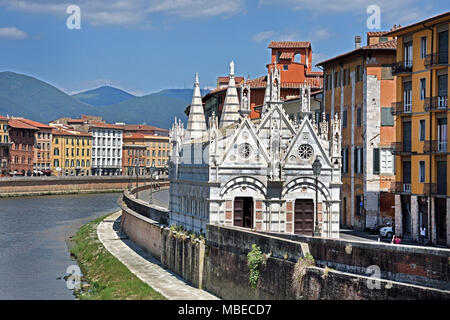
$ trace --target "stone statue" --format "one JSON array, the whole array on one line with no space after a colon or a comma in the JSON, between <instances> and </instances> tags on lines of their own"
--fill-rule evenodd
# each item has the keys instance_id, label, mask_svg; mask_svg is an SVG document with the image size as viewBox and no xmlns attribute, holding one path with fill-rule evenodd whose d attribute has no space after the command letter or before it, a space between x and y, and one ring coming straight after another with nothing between
<instances>
[{"instance_id":1,"label":"stone statue","mask_svg":"<svg viewBox=\"0 0 450 320\"><path fill-rule=\"evenodd\" d=\"M230 64L230 75L234 75L234 61L231 61Z\"/></svg>"},{"instance_id":2,"label":"stone statue","mask_svg":"<svg viewBox=\"0 0 450 320\"><path fill-rule=\"evenodd\" d=\"M243 101L243 110L249 110L249 103L248 99L247 94L248 93L244 92Z\"/></svg>"},{"instance_id":3,"label":"stone statue","mask_svg":"<svg viewBox=\"0 0 450 320\"><path fill-rule=\"evenodd\" d=\"M199 84L199 78L198 73L195 73L195 84Z\"/></svg>"}]
</instances>

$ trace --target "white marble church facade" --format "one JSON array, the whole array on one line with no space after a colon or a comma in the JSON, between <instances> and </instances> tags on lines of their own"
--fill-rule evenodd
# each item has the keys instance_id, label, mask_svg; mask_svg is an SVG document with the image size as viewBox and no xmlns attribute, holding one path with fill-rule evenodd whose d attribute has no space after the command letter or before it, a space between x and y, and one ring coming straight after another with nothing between
<instances>
[{"instance_id":1,"label":"white marble church facade","mask_svg":"<svg viewBox=\"0 0 450 320\"><path fill-rule=\"evenodd\" d=\"M234 62L230 66L229 83L220 121L214 114L208 120L208 127L204 115L197 74L187 128L183 129L183 124L176 120L169 134L173 145L170 163L170 224L183 225L186 229L198 232L204 232L208 223L250 228L264 231L313 235L317 219L318 232L321 237L339 237L339 218L341 175L340 121L337 115L331 120L331 127L325 120L317 126L310 112L310 87L301 86L299 107L303 115L299 122L292 121L284 111L280 95L280 72L276 67L268 74L265 102L261 119L250 121L249 113L250 88L244 83L239 100L234 78ZM312 164L317 158L322 166L317 185L318 202L316 206L316 179L313 173ZM328 127L332 131L328 140Z\"/></svg>"}]
</instances>

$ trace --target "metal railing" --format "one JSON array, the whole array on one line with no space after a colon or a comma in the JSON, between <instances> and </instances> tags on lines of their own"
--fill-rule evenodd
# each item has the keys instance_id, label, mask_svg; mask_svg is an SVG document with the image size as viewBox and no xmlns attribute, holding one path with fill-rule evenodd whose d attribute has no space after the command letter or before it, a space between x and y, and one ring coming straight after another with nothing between
<instances>
[{"instance_id":1,"label":"metal railing","mask_svg":"<svg viewBox=\"0 0 450 320\"><path fill-rule=\"evenodd\" d=\"M424 63L425 68L429 68L448 64L448 52L437 52L439 53L434 53L426 55Z\"/></svg>"},{"instance_id":2,"label":"metal railing","mask_svg":"<svg viewBox=\"0 0 450 320\"><path fill-rule=\"evenodd\" d=\"M407 143L404 141L400 142L393 142L391 146L393 154L401 155L402 154L407 154L411 153L411 142L409 143Z\"/></svg>"},{"instance_id":3,"label":"metal railing","mask_svg":"<svg viewBox=\"0 0 450 320\"><path fill-rule=\"evenodd\" d=\"M391 69L392 75L396 75L401 74L411 73L412 71L413 66L412 65L412 60L404 60L406 61L401 61L394 63L391 65Z\"/></svg>"},{"instance_id":4,"label":"metal railing","mask_svg":"<svg viewBox=\"0 0 450 320\"><path fill-rule=\"evenodd\" d=\"M424 142L424 149L423 147L424 153L446 153L447 151L447 140L427 140L425 141Z\"/></svg>"},{"instance_id":5,"label":"metal railing","mask_svg":"<svg viewBox=\"0 0 450 320\"><path fill-rule=\"evenodd\" d=\"M446 95L441 95L443 96L438 96L426 98L424 102L424 108L426 111L437 110L446 110L448 107L448 96Z\"/></svg>"},{"instance_id":6,"label":"metal railing","mask_svg":"<svg viewBox=\"0 0 450 320\"><path fill-rule=\"evenodd\" d=\"M412 102L410 101L401 101L397 102L393 102L391 105L392 107L392 113L393 115L397 115L407 113L411 113L412 107Z\"/></svg>"},{"instance_id":7,"label":"metal railing","mask_svg":"<svg viewBox=\"0 0 450 320\"><path fill-rule=\"evenodd\" d=\"M394 193L400 194L401 193L411 193L411 183L398 182L394 182L391 187Z\"/></svg>"}]
</instances>

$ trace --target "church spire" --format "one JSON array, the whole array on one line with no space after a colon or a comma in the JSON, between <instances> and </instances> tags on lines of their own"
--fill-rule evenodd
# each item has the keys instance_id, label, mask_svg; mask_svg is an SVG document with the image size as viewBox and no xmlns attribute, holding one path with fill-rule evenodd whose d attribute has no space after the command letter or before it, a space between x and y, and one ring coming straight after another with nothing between
<instances>
[{"instance_id":1,"label":"church spire","mask_svg":"<svg viewBox=\"0 0 450 320\"><path fill-rule=\"evenodd\" d=\"M186 139L191 140L200 138L207 132L206 128L206 124L204 112L198 78L198 72L195 75L195 80L193 96L192 101L190 108L189 117L186 132Z\"/></svg>"},{"instance_id":2,"label":"church spire","mask_svg":"<svg viewBox=\"0 0 450 320\"><path fill-rule=\"evenodd\" d=\"M234 62L231 60L230 67L229 82L222 111L220 122L220 128L225 127L231 124L236 123L239 119L239 112L240 106L236 86L235 81L234 66Z\"/></svg>"}]
</instances>

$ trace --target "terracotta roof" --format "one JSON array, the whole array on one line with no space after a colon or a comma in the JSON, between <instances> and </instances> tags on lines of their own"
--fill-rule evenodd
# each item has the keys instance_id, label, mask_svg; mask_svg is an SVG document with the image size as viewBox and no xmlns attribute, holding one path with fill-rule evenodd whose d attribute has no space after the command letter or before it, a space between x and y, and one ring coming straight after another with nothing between
<instances>
[{"instance_id":1,"label":"terracotta roof","mask_svg":"<svg viewBox=\"0 0 450 320\"><path fill-rule=\"evenodd\" d=\"M367 32L367 36L372 37L380 37L384 35L390 31L376 31L374 32Z\"/></svg>"},{"instance_id":2,"label":"terracotta roof","mask_svg":"<svg viewBox=\"0 0 450 320\"><path fill-rule=\"evenodd\" d=\"M68 131L63 129L59 129L53 128L52 130L52 134L58 136L80 136L91 137L93 136L89 133L87 133L76 131Z\"/></svg>"},{"instance_id":3,"label":"terracotta roof","mask_svg":"<svg viewBox=\"0 0 450 320\"><path fill-rule=\"evenodd\" d=\"M323 72L321 71L306 71L306 75L308 76L312 75L310 76L323 76Z\"/></svg>"},{"instance_id":4,"label":"terracotta roof","mask_svg":"<svg viewBox=\"0 0 450 320\"><path fill-rule=\"evenodd\" d=\"M268 48L309 48L311 45L312 44L308 41L273 41L269 44Z\"/></svg>"},{"instance_id":5,"label":"terracotta roof","mask_svg":"<svg viewBox=\"0 0 450 320\"><path fill-rule=\"evenodd\" d=\"M123 135L123 140L128 139L145 139L145 136L143 134L139 133L132 133L134 134L129 134Z\"/></svg>"},{"instance_id":6,"label":"terracotta roof","mask_svg":"<svg viewBox=\"0 0 450 320\"><path fill-rule=\"evenodd\" d=\"M424 23L432 21L437 19L447 17L445 16L450 15L450 11L448 11L443 13L442 13L426 19L420 21L403 27L400 27L395 30L390 31L385 34L385 35L390 36L397 36L402 33L407 32L409 32L406 30Z\"/></svg>"},{"instance_id":7,"label":"terracotta roof","mask_svg":"<svg viewBox=\"0 0 450 320\"><path fill-rule=\"evenodd\" d=\"M397 41L396 39L388 41L379 43L365 46L353 50L339 55L319 63L316 65L323 65L343 58L360 52L374 50L391 50L396 51L397 47Z\"/></svg>"},{"instance_id":8,"label":"terracotta roof","mask_svg":"<svg viewBox=\"0 0 450 320\"><path fill-rule=\"evenodd\" d=\"M8 118L1 116L0 115L0 119L3 120L7 120Z\"/></svg>"},{"instance_id":9,"label":"terracotta roof","mask_svg":"<svg viewBox=\"0 0 450 320\"><path fill-rule=\"evenodd\" d=\"M103 123L95 121L91 121L90 123L89 121L89 126L93 128L99 128L112 129L123 130L123 128L122 126L114 125L106 123Z\"/></svg>"},{"instance_id":10,"label":"terracotta roof","mask_svg":"<svg viewBox=\"0 0 450 320\"><path fill-rule=\"evenodd\" d=\"M38 130L40 129L36 127L28 124L25 122L20 121L20 119L9 119L8 123L10 127L20 129L27 129L34 130Z\"/></svg>"},{"instance_id":11,"label":"terracotta roof","mask_svg":"<svg viewBox=\"0 0 450 320\"><path fill-rule=\"evenodd\" d=\"M132 124L126 125L122 125L116 124L116 126L118 126L122 128L123 130L128 131L132 131L147 130L151 130L164 131L168 132L169 130L164 129L153 126L147 125L141 125L143 124L136 125Z\"/></svg>"},{"instance_id":12,"label":"terracotta roof","mask_svg":"<svg viewBox=\"0 0 450 320\"><path fill-rule=\"evenodd\" d=\"M220 76L219 78L218 76L218 81L221 82L227 82L228 84L229 80L229 76ZM235 79L236 84L238 82L242 82L246 79L244 77L239 76L235 77Z\"/></svg>"},{"instance_id":13,"label":"terracotta roof","mask_svg":"<svg viewBox=\"0 0 450 320\"><path fill-rule=\"evenodd\" d=\"M85 123L86 121L87 120L79 119L69 119L68 118L67 123Z\"/></svg>"},{"instance_id":14,"label":"terracotta roof","mask_svg":"<svg viewBox=\"0 0 450 320\"><path fill-rule=\"evenodd\" d=\"M32 120L26 119L19 119L19 120L28 124L34 126L38 128L51 129L52 127L48 125L37 122Z\"/></svg>"},{"instance_id":15,"label":"terracotta roof","mask_svg":"<svg viewBox=\"0 0 450 320\"><path fill-rule=\"evenodd\" d=\"M291 58L295 55L294 54L293 52L282 52L279 58L282 59L293 59Z\"/></svg>"}]
</instances>

